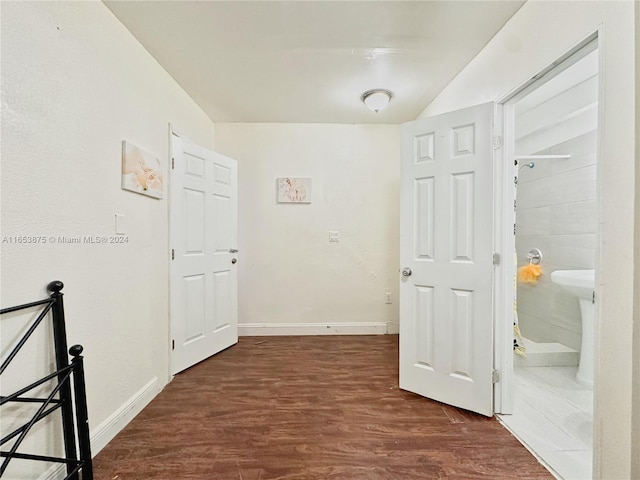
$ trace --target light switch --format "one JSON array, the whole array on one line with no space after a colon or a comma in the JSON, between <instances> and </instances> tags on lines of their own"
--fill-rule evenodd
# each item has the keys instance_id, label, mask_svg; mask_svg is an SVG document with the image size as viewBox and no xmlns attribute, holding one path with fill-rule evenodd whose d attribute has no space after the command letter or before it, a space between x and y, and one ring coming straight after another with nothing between
<instances>
[{"instance_id":1,"label":"light switch","mask_svg":"<svg viewBox=\"0 0 640 480\"><path fill-rule=\"evenodd\" d=\"M339 242L339 231L329 231L329 241L332 242Z\"/></svg>"},{"instance_id":2,"label":"light switch","mask_svg":"<svg viewBox=\"0 0 640 480\"><path fill-rule=\"evenodd\" d=\"M125 216L122 214L117 214L116 212L115 217L115 233L118 235L124 235L126 232Z\"/></svg>"}]
</instances>

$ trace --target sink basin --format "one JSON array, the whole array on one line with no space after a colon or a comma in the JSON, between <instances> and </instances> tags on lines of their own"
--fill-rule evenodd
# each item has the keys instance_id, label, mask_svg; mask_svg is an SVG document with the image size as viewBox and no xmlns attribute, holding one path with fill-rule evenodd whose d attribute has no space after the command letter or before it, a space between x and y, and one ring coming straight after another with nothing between
<instances>
[{"instance_id":1,"label":"sink basin","mask_svg":"<svg viewBox=\"0 0 640 480\"><path fill-rule=\"evenodd\" d=\"M551 273L551 281L578 298L581 313L582 333L580 357L576 378L579 383L589 387L593 387L594 349L595 325L595 313L593 292L595 287L595 274L594 270L556 270Z\"/></svg>"},{"instance_id":2,"label":"sink basin","mask_svg":"<svg viewBox=\"0 0 640 480\"><path fill-rule=\"evenodd\" d=\"M554 283L559 285L577 297L591 300L593 291L595 287L595 270L556 270L551 273L551 281Z\"/></svg>"}]
</instances>

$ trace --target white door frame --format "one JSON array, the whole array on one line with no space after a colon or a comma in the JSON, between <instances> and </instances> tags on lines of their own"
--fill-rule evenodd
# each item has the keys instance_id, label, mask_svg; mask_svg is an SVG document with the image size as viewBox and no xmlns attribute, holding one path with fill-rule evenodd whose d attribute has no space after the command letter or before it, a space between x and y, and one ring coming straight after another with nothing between
<instances>
[{"instance_id":1,"label":"white door frame","mask_svg":"<svg viewBox=\"0 0 640 480\"><path fill-rule=\"evenodd\" d=\"M515 102L567 68L582 57L577 52L586 53L590 51L586 47L591 45L600 46L601 33L600 29L584 38L546 68L496 101L496 132L502 131L502 136L496 143L494 174L495 197L494 216L494 234L495 250L500 256L500 265L496 266L494 281L495 340L494 355L494 366L500 373L500 380L494 385L494 411L498 414L513 414L513 313L515 294L515 279L516 268L513 257L515 246L515 238L513 231L515 220L514 208L515 196L512 165L516 152L514 152L515 136ZM604 102L604 87L599 80L598 93L600 126ZM601 78L604 48L599 49L599 78ZM602 144L602 129L598 127L598 145ZM596 337L595 351L597 356L599 342ZM599 258L596 254L596 272L599 267ZM597 248L600 249L600 236L598 232Z\"/></svg>"},{"instance_id":2,"label":"white door frame","mask_svg":"<svg viewBox=\"0 0 640 480\"><path fill-rule=\"evenodd\" d=\"M167 365L168 371L168 380L171 381L174 376L172 366L172 352L173 348L172 341L172 318L171 314L172 310L171 297L171 242L171 187L170 183L172 177L170 173L172 166L173 157L172 136L183 137L180 131L174 127L170 122L168 125L168 158L167 173L166 177L167 181L165 186L167 194L167 244L168 248L167 255L167 302L168 314L167 318L168 322L167 327L167 349L168 361Z\"/></svg>"},{"instance_id":3,"label":"white door frame","mask_svg":"<svg viewBox=\"0 0 640 480\"><path fill-rule=\"evenodd\" d=\"M515 248L515 239L513 231L515 221L513 180L508 159L514 157L513 146L513 122L505 122L506 118L513 118L513 106L500 102L496 102L495 123L494 132L502 137L494 138L494 233L494 251L498 255L495 259L493 288L494 296L494 369L500 372L499 380L494 385L494 414L513 412L512 388L513 376L513 307L515 297L514 278L515 267L512 253Z\"/></svg>"}]
</instances>

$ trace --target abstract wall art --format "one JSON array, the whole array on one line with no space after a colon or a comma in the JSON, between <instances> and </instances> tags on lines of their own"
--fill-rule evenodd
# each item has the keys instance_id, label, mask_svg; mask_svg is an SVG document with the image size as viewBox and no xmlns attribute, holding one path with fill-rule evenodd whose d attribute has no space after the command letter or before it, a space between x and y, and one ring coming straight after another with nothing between
<instances>
[{"instance_id":1,"label":"abstract wall art","mask_svg":"<svg viewBox=\"0 0 640 480\"><path fill-rule=\"evenodd\" d=\"M284 177L277 179L277 199L278 203L311 203L311 198L312 178L306 178Z\"/></svg>"},{"instance_id":2,"label":"abstract wall art","mask_svg":"<svg viewBox=\"0 0 640 480\"><path fill-rule=\"evenodd\" d=\"M129 142L123 140L122 145L122 189L131 191L159 199L163 198L163 176L160 161L157 157L143 150Z\"/></svg>"}]
</instances>

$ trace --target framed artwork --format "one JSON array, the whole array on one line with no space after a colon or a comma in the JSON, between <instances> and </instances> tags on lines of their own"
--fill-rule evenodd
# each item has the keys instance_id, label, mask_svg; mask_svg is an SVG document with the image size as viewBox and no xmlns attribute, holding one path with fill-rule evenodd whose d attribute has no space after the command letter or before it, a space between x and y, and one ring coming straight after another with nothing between
<instances>
[{"instance_id":1,"label":"framed artwork","mask_svg":"<svg viewBox=\"0 0 640 480\"><path fill-rule=\"evenodd\" d=\"M163 198L163 178L161 164L158 158L127 141L122 141L122 189L131 191L159 199Z\"/></svg>"},{"instance_id":2,"label":"framed artwork","mask_svg":"<svg viewBox=\"0 0 640 480\"><path fill-rule=\"evenodd\" d=\"M282 177L277 179L277 199L278 203L311 203L311 195L312 179L310 178Z\"/></svg>"}]
</instances>

